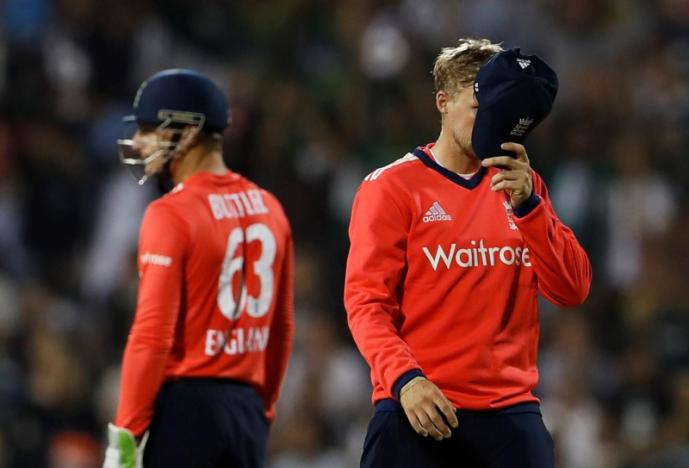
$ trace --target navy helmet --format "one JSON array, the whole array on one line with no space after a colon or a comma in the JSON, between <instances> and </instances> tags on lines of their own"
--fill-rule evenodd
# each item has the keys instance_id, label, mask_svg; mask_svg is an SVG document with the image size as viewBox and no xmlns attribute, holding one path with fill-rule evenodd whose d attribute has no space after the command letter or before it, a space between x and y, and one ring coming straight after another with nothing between
<instances>
[{"instance_id":1,"label":"navy helmet","mask_svg":"<svg viewBox=\"0 0 689 468\"><path fill-rule=\"evenodd\" d=\"M223 131L229 123L229 108L227 100L224 94L208 77L201 73L190 69L168 69L156 73L142 83L136 94L133 105L133 114L129 117L138 124L149 124L158 125L166 123L172 126L195 125L201 123L203 130L214 131Z\"/></svg>"},{"instance_id":2,"label":"navy helmet","mask_svg":"<svg viewBox=\"0 0 689 468\"><path fill-rule=\"evenodd\" d=\"M152 175L169 176L169 163L176 155L183 128L189 126L195 127L197 132L209 133L220 139L220 133L229 125L229 108L227 99L222 91L205 74L189 69L168 69L156 73L142 83L137 92L133 104L133 113L123 119L131 126L125 129L126 137L118 140L119 160L130 169L140 184L145 183ZM158 140L156 151L144 157L135 146L132 137L136 129L131 124L138 126L151 125L160 130L171 129L169 140ZM146 167L157 160L163 161L156 170Z\"/></svg>"},{"instance_id":3,"label":"navy helmet","mask_svg":"<svg viewBox=\"0 0 689 468\"><path fill-rule=\"evenodd\" d=\"M500 146L504 142L522 143L528 134L550 113L558 88L558 79L556 73L543 61L535 55L523 55L519 48L514 48L496 54L486 61L479 70L474 85L474 92L478 102L478 108L472 134L472 146L475 154L480 159L507 154Z\"/></svg>"}]
</instances>

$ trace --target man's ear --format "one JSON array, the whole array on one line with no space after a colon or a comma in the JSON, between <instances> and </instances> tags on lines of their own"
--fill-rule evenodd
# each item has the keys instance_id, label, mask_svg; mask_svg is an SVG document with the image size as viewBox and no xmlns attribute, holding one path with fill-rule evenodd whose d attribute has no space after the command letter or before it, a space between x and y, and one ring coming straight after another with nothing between
<instances>
[{"instance_id":1,"label":"man's ear","mask_svg":"<svg viewBox=\"0 0 689 468\"><path fill-rule=\"evenodd\" d=\"M436 100L436 107L441 114L445 114L447 111L447 104L449 100L448 94L442 90L437 91L435 96Z\"/></svg>"},{"instance_id":2,"label":"man's ear","mask_svg":"<svg viewBox=\"0 0 689 468\"><path fill-rule=\"evenodd\" d=\"M179 142L177 146L177 154L180 155L186 154L185 153L199 142L201 127L197 126L186 126L182 131L181 137Z\"/></svg>"}]
</instances>

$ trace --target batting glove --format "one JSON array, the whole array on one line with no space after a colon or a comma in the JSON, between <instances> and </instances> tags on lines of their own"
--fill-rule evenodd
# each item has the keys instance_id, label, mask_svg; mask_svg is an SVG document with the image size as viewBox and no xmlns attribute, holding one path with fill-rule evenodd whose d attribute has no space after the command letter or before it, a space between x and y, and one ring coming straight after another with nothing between
<instances>
[{"instance_id":1,"label":"batting glove","mask_svg":"<svg viewBox=\"0 0 689 468\"><path fill-rule=\"evenodd\" d=\"M143 453L148 436L148 432L145 433L140 443L137 444L136 439L130 430L116 426L109 422L108 427L108 446L106 450L103 468L142 468L142 463Z\"/></svg>"}]
</instances>

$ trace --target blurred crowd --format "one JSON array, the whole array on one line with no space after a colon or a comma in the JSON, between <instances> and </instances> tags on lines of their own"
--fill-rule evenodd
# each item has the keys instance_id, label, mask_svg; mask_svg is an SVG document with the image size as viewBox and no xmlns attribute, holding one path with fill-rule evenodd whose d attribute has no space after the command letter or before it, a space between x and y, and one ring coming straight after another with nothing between
<instances>
[{"instance_id":1,"label":"blurred crowd","mask_svg":"<svg viewBox=\"0 0 689 468\"><path fill-rule=\"evenodd\" d=\"M154 72L172 66L203 70L228 92L233 118L224 145L227 164L277 194L292 222L296 243L296 342L269 447L269 468L333 468L357 466L366 425L372 412L368 371L349 335L341 300L350 204L360 180L370 171L437 137L439 126L430 71L439 49L465 36L485 37L542 57L558 71L561 83L553 114L529 138L527 145L533 167L545 177L558 215L573 229L589 253L594 267L594 283L589 300L579 309L559 310L543 301L539 394L546 422L556 441L559 468L689 468L689 159L689 0L274 0L237 2L221 0L4 0L0 2L0 467L91 468L101 464L106 423L112 419L117 400L120 361L136 302L136 246L140 218L147 203L158 195L154 186L140 186L117 162L115 142L139 82Z\"/></svg>"}]
</instances>

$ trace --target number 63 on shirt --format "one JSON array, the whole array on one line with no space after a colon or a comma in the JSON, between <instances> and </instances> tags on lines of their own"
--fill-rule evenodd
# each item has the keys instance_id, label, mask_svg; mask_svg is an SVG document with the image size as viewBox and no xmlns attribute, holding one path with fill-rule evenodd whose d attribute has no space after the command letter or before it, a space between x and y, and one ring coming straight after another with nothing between
<instances>
[{"instance_id":1,"label":"number 63 on shirt","mask_svg":"<svg viewBox=\"0 0 689 468\"><path fill-rule=\"evenodd\" d=\"M258 318L263 317L269 311L273 296L274 282L273 264L276 256L276 242L272 231L263 223L250 224L244 231L241 227L233 229L228 237L226 253L218 283L218 290L217 303L223 315L230 320L236 320L245 309L250 317ZM255 297L249 294L243 270L245 260L244 256L235 256L239 247L253 241L259 241L261 245L261 255L253 262L253 272L259 280L259 295ZM240 273L240 297L238 306L232 291L233 278Z\"/></svg>"}]
</instances>

